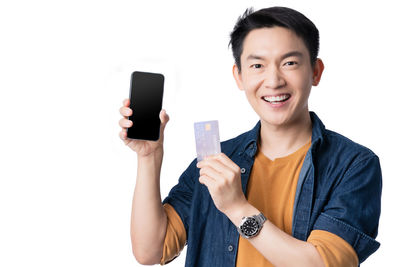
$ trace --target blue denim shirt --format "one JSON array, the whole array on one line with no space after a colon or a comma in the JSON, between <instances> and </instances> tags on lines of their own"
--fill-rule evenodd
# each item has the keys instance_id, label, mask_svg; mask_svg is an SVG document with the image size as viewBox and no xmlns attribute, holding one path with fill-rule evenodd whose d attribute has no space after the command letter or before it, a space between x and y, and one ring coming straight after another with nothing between
<instances>
[{"instance_id":1,"label":"blue denim shirt","mask_svg":"<svg viewBox=\"0 0 400 267\"><path fill-rule=\"evenodd\" d=\"M348 242L356 251L360 263L379 248L380 244L375 239L378 232L378 224L380 216L382 181L379 159L372 151L335 132L327 130L315 113L310 112L312 123L312 144L306 156L299 176L295 198L292 227L292 236L300 240L306 241L311 231L315 229L328 231L339 236ZM183 173L180 177L177 185L173 187L163 202L171 204L180 216L185 227L187 235L187 243L186 266L225 266L233 267L236 263L239 235L234 224L221 212L216 208L206 186L199 183L199 170L196 166L196 158ZM221 143L221 150L241 168L242 189L245 194L252 167L254 162L261 123L259 121L253 129L234 138Z\"/></svg>"}]
</instances>

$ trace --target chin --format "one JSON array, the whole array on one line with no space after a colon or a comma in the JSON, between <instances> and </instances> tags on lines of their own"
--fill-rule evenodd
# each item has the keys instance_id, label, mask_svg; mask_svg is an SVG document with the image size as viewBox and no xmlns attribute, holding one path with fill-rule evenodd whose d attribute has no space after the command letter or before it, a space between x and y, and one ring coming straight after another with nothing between
<instances>
[{"instance_id":1,"label":"chin","mask_svg":"<svg viewBox=\"0 0 400 267\"><path fill-rule=\"evenodd\" d=\"M272 126L283 126L287 124L289 120L288 119L286 116L275 116L273 117L261 117L261 118L264 122L265 123Z\"/></svg>"}]
</instances>

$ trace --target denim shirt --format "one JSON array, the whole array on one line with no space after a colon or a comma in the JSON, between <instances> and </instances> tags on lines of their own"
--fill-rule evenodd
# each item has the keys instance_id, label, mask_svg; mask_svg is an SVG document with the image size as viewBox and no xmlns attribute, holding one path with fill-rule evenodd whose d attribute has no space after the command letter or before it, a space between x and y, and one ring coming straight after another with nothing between
<instances>
[{"instance_id":1,"label":"denim shirt","mask_svg":"<svg viewBox=\"0 0 400 267\"><path fill-rule=\"evenodd\" d=\"M306 155L299 177L295 197L292 227L292 236L300 240L306 241L311 231L316 229L328 231L337 235L345 240L354 248L360 263L377 250L380 245L375 239L377 235L381 204L382 179L379 158L370 150L333 131L327 130L315 113L310 112L312 123L312 144ZM239 235L235 226L226 216L216 208L206 186L199 183L199 170L196 166L197 161L195 158L180 177L177 185L173 187L163 202L172 205L179 215L186 229L187 239L186 266L208 266L234 267L236 263ZM234 138L221 143L221 150L234 162L241 168L242 189L245 194L255 157L261 124L260 120L253 129Z\"/></svg>"}]
</instances>

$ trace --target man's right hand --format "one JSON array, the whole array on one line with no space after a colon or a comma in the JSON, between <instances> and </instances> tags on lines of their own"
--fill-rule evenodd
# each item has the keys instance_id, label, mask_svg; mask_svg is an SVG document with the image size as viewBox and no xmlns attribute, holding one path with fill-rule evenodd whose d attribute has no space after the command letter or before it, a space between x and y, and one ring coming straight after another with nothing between
<instances>
[{"instance_id":1,"label":"man's right hand","mask_svg":"<svg viewBox=\"0 0 400 267\"><path fill-rule=\"evenodd\" d=\"M164 130L166 125L169 120L169 117L164 109L160 112L159 116L161 121L160 130L160 137L157 141L153 141L139 140L127 138L127 129L131 127L133 124L131 120L128 120L128 117L132 115L132 109L129 108L130 102L129 98L123 101L123 105L120 109L120 114L124 117L120 119L119 124L122 129L120 133L120 137L124 142L124 143L137 153L138 157L146 157L158 152L163 153Z\"/></svg>"}]
</instances>

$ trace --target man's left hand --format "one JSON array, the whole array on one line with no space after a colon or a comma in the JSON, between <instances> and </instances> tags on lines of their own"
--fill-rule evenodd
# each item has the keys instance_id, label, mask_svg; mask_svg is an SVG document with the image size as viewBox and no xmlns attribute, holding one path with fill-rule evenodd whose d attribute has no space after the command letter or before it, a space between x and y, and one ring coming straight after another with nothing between
<instances>
[{"instance_id":1,"label":"man's left hand","mask_svg":"<svg viewBox=\"0 0 400 267\"><path fill-rule=\"evenodd\" d=\"M197 167L200 168L200 173L199 182L203 184L207 187L217 209L227 215L235 210L239 209L248 203L242 190L240 167L237 165L228 157L224 153L220 153L215 155L207 157L203 160L197 163Z\"/></svg>"}]
</instances>

